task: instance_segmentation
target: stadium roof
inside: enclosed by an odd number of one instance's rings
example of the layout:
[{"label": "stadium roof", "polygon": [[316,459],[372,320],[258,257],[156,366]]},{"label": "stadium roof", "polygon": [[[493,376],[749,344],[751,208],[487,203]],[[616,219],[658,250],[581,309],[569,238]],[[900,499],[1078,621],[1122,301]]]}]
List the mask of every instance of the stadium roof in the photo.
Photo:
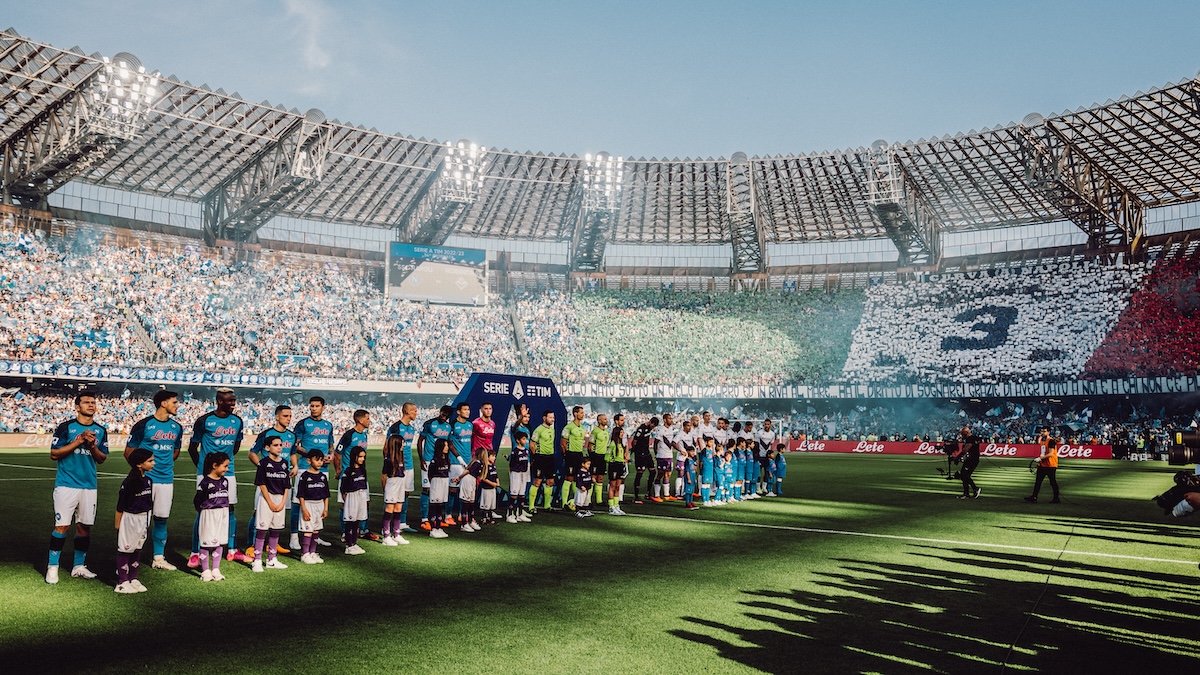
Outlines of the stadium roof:
[{"label": "stadium roof", "polygon": [[[77,178],[87,183],[197,202],[250,161],[265,152],[306,113],[166,76],[161,82],[162,97],[149,113],[147,130]],[[1200,199],[1200,80],[1188,79],[1158,89],[1045,118],[1069,143],[1148,208]],[[887,146],[915,187],[922,193],[946,232],[1062,220],[1063,211],[1027,183],[1022,143],[1030,126],[1016,124]],[[303,219],[392,228],[414,204],[447,153],[446,143],[379,131],[331,119],[330,155],[320,184],[287,204],[279,214]],[[870,148],[813,154],[749,158],[754,184],[754,208],[767,242],[803,242],[889,236],[869,205]],[[727,201],[727,159],[637,159],[624,159],[620,209],[608,240],[621,243],[729,243],[734,237]],[[571,220],[586,160],[573,156],[491,149],[479,195],[453,224],[453,235],[570,241],[575,225]],[[0,140],[9,138],[54,103],[70,95],[102,66],[101,57],[34,42],[9,29],[0,32]]]}]

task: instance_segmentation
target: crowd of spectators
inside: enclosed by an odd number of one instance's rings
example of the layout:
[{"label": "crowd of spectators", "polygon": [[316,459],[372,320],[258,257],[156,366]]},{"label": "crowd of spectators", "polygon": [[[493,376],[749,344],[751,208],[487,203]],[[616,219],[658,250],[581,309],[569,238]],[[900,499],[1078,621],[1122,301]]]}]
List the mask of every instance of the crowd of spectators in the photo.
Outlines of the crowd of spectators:
[{"label": "crowd of spectators", "polygon": [[109,266],[105,260],[69,254],[46,244],[41,238],[11,231],[0,231],[0,358],[60,360],[79,363],[140,365],[146,363],[146,349],[128,323],[124,311],[129,306],[122,292],[119,268]]},{"label": "crowd of spectators", "polygon": [[846,357],[851,331],[859,321],[863,299],[860,291],[755,294],[639,291],[594,291],[568,295],[553,291],[542,294],[519,296],[516,307],[524,328],[525,344],[534,373],[564,382],[616,384],[770,385],[823,382],[836,375]]},{"label": "crowd of spectators", "polygon": [[958,382],[991,383],[1060,380],[1080,376],[1087,360],[1117,320],[1146,271],[1143,265],[1119,266],[1093,263],[1000,271],[993,273],[939,275],[935,278],[874,286],[868,292],[862,320],[857,328],[841,375],[847,382]]},{"label": "crowd of spectators", "polygon": [[1086,374],[1091,377],[1133,376],[1138,377],[1193,375],[1200,372],[1200,330],[1200,257],[1186,256],[1160,262],[1147,277],[1145,284],[1134,293],[1119,321],[1087,363]]}]

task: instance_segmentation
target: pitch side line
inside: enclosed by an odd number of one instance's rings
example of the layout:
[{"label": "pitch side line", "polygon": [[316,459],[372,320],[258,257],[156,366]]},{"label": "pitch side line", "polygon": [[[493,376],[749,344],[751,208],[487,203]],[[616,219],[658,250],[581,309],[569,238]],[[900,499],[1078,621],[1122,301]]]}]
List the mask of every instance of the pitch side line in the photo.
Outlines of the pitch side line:
[{"label": "pitch side line", "polygon": [[1096,552],[1076,551],[1068,551],[1064,549],[1035,547],[942,539],[912,536],[883,534],[819,528],[710,520],[706,519],[644,514],[627,514],[635,517],[730,526],[767,529],[882,539],[948,545],[1047,553],[1059,556],[1063,554],[1076,555],[1135,561],[1195,565],[1196,560],[1183,560]]}]

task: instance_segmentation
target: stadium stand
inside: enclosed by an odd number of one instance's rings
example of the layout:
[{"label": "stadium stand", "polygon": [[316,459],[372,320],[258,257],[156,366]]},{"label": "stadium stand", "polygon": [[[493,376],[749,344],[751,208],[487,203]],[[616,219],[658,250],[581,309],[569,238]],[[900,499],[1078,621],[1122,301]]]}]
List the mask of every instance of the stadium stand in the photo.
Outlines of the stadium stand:
[{"label": "stadium stand", "polygon": [[1185,255],[1160,261],[1148,276],[1144,285],[1131,298],[1128,306],[1114,328],[1088,361],[1085,372],[1089,377],[1184,375],[1200,373],[1200,344],[1196,339],[1200,327],[1200,257]]},{"label": "stadium stand", "polygon": [[525,341],[535,372],[560,381],[641,384],[743,384],[766,385],[824,381],[837,374],[848,350],[850,332],[858,322],[862,304],[862,292],[850,290],[827,294],[822,292],[756,294],[637,291],[599,291],[567,295],[556,292],[519,297],[517,308],[525,329]]},{"label": "stadium stand", "polygon": [[1143,265],[1111,266],[1092,261],[1086,263],[988,270],[973,274],[936,275],[927,280],[875,286],[868,291],[862,322],[857,329],[841,376],[849,382],[1019,382],[1061,379],[1079,375],[1089,357],[1113,325],[1146,271]]}]

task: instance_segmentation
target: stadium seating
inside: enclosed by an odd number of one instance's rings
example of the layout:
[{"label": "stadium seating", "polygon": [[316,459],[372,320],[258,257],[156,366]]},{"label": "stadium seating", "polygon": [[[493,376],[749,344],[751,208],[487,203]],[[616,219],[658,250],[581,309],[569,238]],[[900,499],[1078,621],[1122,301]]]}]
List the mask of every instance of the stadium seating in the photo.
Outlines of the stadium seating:
[{"label": "stadium seating", "polygon": [[1105,266],[1094,262],[1080,265],[1058,265],[971,274],[939,275],[927,280],[876,286],[869,290],[861,324],[857,329],[841,376],[848,382],[973,382],[990,383],[1064,379],[1080,375],[1086,361],[1112,327],[1144,274],[1144,267]]},{"label": "stadium seating", "polygon": [[1087,362],[1086,374],[1092,377],[1182,375],[1191,375],[1200,372],[1200,343],[1196,338],[1200,331],[1200,258],[1192,256],[1176,258],[1159,263],[1147,277],[1145,285],[1135,293],[1112,331]]},{"label": "stadium seating", "polygon": [[517,311],[524,325],[526,345],[534,372],[564,382],[725,385],[740,384],[766,385],[824,381],[836,374],[845,358],[851,329],[858,323],[862,300],[861,291],[757,294],[635,291],[598,291],[566,295],[555,292],[519,297]]}]

